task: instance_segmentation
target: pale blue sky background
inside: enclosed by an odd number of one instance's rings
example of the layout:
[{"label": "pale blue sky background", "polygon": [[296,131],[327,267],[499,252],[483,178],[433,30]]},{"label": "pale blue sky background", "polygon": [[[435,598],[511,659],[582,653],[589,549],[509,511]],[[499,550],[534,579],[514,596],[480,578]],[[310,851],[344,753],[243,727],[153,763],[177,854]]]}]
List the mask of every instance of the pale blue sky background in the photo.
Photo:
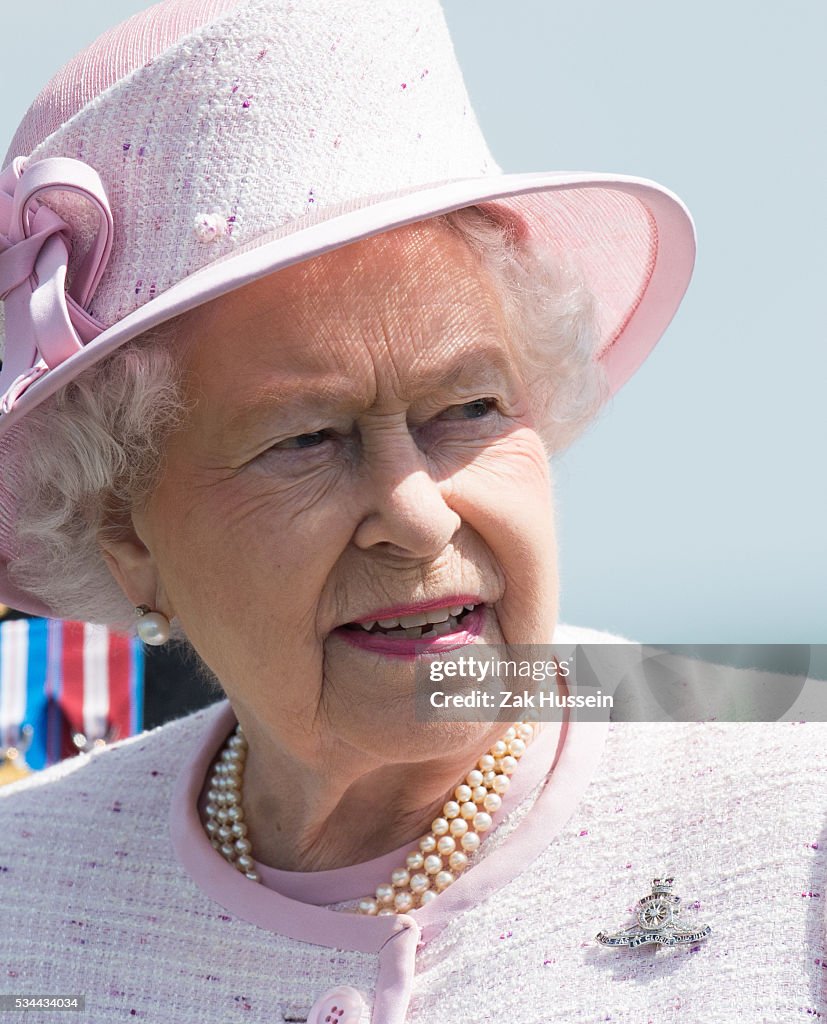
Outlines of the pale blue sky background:
[{"label": "pale blue sky background", "polygon": [[[556,466],[562,569],[562,619],[615,632],[649,643],[827,643],[827,474],[823,460],[827,431],[827,346],[823,324],[825,260],[825,163],[823,43],[827,35],[827,6],[819,0],[789,0],[783,5],[741,0],[698,0],[691,4],[654,0],[582,0],[570,5],[538,0],[444,0],[471,97],[496,158],[507,171],[566,169],[609,171],[652,177],[680,194],[695,216],[700,243],[696,274],[682,309],[654,353],[593,428]],[[40,0],[34,21],[30,5],[9,5],[4,11],[4,60],[0,144],[3,153],[26,107],[55,70],[100,32],[147,5],[141,0]]]}]

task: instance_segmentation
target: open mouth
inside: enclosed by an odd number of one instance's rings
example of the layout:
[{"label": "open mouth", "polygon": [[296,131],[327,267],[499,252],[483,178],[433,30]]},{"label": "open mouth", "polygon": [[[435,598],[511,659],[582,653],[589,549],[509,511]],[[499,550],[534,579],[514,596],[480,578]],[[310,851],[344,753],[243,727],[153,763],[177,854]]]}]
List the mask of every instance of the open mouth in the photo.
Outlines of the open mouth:
[{"label": "open mouth", "polygon": [[407,615],[373,621],[346,624],[343,629],[359,633],[366,633],[391,639],[426,640],[457,632],[462,629],[464,620],[481,604],[464,604],[418,612]]}]

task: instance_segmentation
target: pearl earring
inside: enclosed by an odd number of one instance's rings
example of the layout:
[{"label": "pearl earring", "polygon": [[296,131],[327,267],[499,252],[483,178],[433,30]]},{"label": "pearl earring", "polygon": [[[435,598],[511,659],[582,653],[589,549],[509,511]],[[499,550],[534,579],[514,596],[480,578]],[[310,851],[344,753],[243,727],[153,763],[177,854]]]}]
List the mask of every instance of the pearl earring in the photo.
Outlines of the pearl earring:
[{"label": "pearl earring", "polygon": [[167,642],[170,636],[170,623],[166,616],[159,612],[154,612],[146,605],[138,605],[135,610],[138,617],[136,628],[139,638],[146,644],[154,646],[161,645]]}]

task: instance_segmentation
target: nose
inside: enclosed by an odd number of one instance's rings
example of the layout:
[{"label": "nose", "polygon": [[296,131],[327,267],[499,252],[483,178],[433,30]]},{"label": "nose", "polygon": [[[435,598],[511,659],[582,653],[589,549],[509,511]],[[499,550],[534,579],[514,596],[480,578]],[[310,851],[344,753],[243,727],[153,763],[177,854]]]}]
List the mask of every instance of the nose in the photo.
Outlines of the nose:
[{"label": "nose", "polygon": [[389,553],[401,557],[424,559],[433,558],[442,552],[462,524],[460,517],[446,502],[449,484],[435,480],[424,455],[406,429],[404,438],[396,437],[394,443],[383,448],[374,445],[365,453],[364,480],[368,510],[360,522],[354,534],[354,543],[363,550],[382,544]]}]

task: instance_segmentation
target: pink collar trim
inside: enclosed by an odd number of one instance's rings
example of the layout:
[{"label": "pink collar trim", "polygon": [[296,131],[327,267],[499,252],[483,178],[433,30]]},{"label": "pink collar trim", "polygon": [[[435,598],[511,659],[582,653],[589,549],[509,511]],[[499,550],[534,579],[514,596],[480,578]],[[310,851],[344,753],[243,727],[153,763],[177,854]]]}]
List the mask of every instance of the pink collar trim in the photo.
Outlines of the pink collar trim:
[{"label": "pink collar trim", "polygon": [[344,950],[377,953],[391,937],[417,922],[424,941],[432,939],[453,917],[483,902],[527,867],[564,827],[592,776],[603,750],[609,723],[570,723],[559,751],[558,730],[544,730],[528,748],[498,815],[500,819],[518,806],[553,767],[550,778],[532,808],[503,844],[457,879],[455,883],[428,906],[405,914],[378,918],[330,910],[320,904],[345,901],[363,896],[403,861],[412,843],[367,862],[328,871],[295,873],[259,865],[264,885],[253,884],[227,863],[211,845],[199,818],[197,803],[210,764],[237,722],[231,706],[226,699],[211,709],[207,727],[180,772],[173,791],[170,810],[170,826],[173,848],[181,865],[206,895],[243,920],[293,939]]}]

